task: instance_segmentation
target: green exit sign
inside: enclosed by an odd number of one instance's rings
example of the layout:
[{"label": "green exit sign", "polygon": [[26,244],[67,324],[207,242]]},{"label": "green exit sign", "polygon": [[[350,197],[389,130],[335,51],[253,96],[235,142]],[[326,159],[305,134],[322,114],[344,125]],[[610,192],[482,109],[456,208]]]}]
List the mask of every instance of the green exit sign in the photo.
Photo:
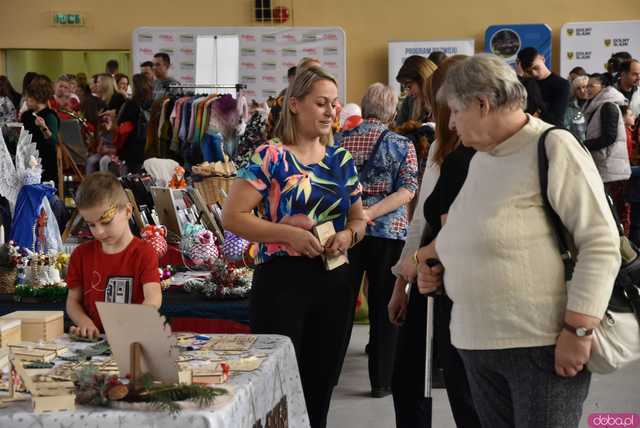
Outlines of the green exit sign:
[{"label": "green exit sign", "polygon": [[79,13],[75,12],[53,12],[53,24],[57,26],[80,26],[84,25],[85,20],[83,15]]}]

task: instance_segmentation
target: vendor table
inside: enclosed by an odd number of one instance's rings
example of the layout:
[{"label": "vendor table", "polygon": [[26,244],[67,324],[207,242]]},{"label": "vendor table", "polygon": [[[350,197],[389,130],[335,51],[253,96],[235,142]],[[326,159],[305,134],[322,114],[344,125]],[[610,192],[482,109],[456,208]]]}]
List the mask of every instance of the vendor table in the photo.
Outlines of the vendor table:
[{"label": "vendor table", "polygon": [[[187,293],[178,287],[163,291],[163,302],[160,312],[168,318],[174,331],[189,331],[201,333],[249,333],[248,299],[234,300],[209,300],[200,295]],[[13,295],[0,294],[0,316],[14,311],[41,310],[51,311],[56,310],[65,311],[65,302],[51,303],[39,303],[15,302]],[[67,328],[70,321],[66,317],[65,322]]]},{"label": "vendor table", "polygon": [[89,428],[105,428],[109,427],[130,428],[148,427],[161,428],[187,427],[192,428],[259,428],[308,427],[309,422],[307,414],[293,345],[288,337],[272,335],[258,335],[255,343],[249,352],[254,355],[259,354],[266,355],[259,369],[251,372],[232,374],[227,383],[218,386],[230,385],[231,395],[210,409],[184,410],[175,416],[167,413],[139,410],[121,410],[106,408],[78,406],[75,411],[66,411],[36,414],[30,410],[31,400],[10,403],[6,408],[0,408],[0,427],[22,428],[41,427]]}]

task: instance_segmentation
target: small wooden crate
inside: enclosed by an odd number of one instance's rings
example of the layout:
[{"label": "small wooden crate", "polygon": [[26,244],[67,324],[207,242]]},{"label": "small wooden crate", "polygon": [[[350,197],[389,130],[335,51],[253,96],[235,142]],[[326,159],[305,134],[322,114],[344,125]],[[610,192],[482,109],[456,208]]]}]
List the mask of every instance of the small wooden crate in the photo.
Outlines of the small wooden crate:
[{"label": "small wooden crate", "polygon": [[22,342],[22,334],[21,329],[22,323],[20,319],[6,320],[0,319],[0,347],[6,347]]},{"label": "small wooden crate", "polygon": [[50,341],[56,339],[64,334],[64,315],[62,311],[17,311],[0,317],[3,320],[21,320],[22,324],[21,334],[22,340],[35,342],[44,341]]}]

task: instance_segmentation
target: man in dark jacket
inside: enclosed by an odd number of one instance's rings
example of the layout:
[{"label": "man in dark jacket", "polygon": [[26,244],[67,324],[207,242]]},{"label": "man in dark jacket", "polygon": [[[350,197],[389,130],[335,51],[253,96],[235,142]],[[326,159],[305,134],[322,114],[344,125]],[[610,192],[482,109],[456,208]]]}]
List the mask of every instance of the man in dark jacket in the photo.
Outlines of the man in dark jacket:
[{"label": "man in dark jacket", "polygon": [[518,63],[527,77],[531,77],[537,81],[545,106],[542,112],[541,119],[551,124],[558,126],[563,126],[564,117],[569,102],[570,86],[568,81],[552,72],[546,66],[544,57],[534,47],[527,47],[520,50],[517,57]]}]

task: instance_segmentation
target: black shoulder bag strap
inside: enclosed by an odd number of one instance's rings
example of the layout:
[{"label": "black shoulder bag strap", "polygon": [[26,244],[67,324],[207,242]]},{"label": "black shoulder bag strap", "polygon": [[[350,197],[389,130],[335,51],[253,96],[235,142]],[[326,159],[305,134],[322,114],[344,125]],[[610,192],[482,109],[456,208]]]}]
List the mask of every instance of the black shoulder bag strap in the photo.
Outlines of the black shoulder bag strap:
[{"label": "black shoulder bag strap", "polygon": [[566,229],[563,224],[561,219],[552,207],[548,198],[548,168],[549,168],[545,142],[547,136],[552,130],[564,129],[559,127],[551,127],[543,132],[538,141],[538,164],[540,187],[544,210],[551,222],[558,245],[564,266],[565,274],[565,280],[569,281],[572,277],[574,265],[574,255],[572,254],[566,239],[565,233]]},{"label": "black shoulder bag strap", "polygon": [[385,137],[390,131],[389,129],[385,129],[380,135],[377,140],[374,147],[369,156],[365,161],[359,173],[359,179],[361,183],[366,176],[369,171],[373,163],[372,160],[376,156],[380,146]]}]

